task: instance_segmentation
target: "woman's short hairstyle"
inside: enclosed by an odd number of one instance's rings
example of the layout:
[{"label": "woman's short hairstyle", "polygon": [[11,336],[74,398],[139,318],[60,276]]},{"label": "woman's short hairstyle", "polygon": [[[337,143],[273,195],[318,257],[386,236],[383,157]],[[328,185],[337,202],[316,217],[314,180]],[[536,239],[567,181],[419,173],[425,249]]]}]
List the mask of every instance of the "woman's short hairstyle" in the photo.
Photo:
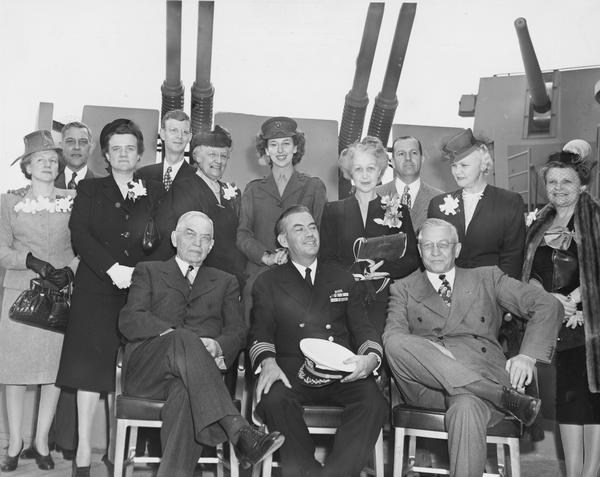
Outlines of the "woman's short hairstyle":
[{"label": "woman's short hairstyle", "polygon": [[360,153],[364,153],[373,157],[379,170],[379,179],[383,175],[388,165],[388,157],[385,148],[381,146],[375,146],[368,144],[364,144],[361,142],[355,142],[343,150],[340,154],[338,161],[338,166],[344,177],[349,180],[351,179],[351,172],[356,155]]},{"label": "woman's short hairstyle", "polygon": [[[39,152],[34,152],[25,156],[21,158],[19,165],[22,172],[26,179],[31,180],[31,174],[27,171],[27,167],[31,164],[32,157],[36,154],[47,151],[37,151]],[[62,154],[60,150],[54,150],[57,156],[59,167],[63,162],[63,158]]]},{"label": "woman's short hairstyle", "polygon": [[[305,152],[305,145],[306,141],[304,132],[297,130],[291,135],[294,144],[297,148],[297,152],[293,154],[292,163],[294,165],[298,164],[301,160]],[[268,140],[263,135],[262,130],[256,137],[256,148],[259,158],[265,158],[264,161],[268,160],[269,166],[273,167],[272,166],[271,162],[266,153],[268,145]]]},{"label": "woman's short hairstyle", "polygon": [[540,172],[545,184],[548,171],[554,168],[571,168],[576,172],[582,185],[588,185],[592,177],[592,170],[596,164],[596,162],[588,159],[584,159],[578,154],[570,152],[562,151],[550,154],[547,162],[540,168]]},{"label": "woman's short hairstyle", "polygon": [[128,119],[121,118],[113,121],[104,126],[100,135],[100,144],[102,152],[105,156],[108,152],[109,139],[114,135],[119,134],[130,134],[136,137],[137,141],[137,150],[139,155],[142,155],[144,151],[144,141],[142,131],[136,123]]},{"label": "woman's short hairstyle", "polygon": [[481,143],[476,150],[480,155],[481,159],[481,167],[484,173],[488,174],[493,171],[494,161],[491,152],[485,143]]}]

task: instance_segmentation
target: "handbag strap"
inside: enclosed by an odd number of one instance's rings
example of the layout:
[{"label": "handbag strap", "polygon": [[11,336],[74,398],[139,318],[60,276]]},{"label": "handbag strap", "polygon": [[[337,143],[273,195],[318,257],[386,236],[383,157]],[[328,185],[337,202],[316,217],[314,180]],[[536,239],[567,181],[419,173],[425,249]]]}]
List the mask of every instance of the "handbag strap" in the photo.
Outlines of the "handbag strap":
[{"label": "handbag strap", "polygon": [[359,237],[354,241],[353,246],[353,251],[354,261],[357,262],[357,258],[359,254],[361,245],[366,241],[365,237]]}]

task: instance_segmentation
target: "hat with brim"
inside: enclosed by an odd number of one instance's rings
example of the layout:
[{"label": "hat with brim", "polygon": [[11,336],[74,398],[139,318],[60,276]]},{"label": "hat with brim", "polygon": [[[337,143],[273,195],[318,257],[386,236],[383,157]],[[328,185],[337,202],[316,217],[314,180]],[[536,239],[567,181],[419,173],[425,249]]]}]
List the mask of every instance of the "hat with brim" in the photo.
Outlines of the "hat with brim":
[{"label": "hat with brim", "polygon": [[195,148],[199,146],[218,147],[220,148],[225,147],[231,147],[232,143],[231,135],[228,130],[216,124],[214,130],[210,131],[201,131],[195,134],[192,139],[190,149],[193,152]]},{"label": "hat with brim", "polygon": [[297,125],[296,121],[288,117],[272,117],[264,122],[261,127],[261,132],[264,139],[274,139],[294,136],[297,132]]},{"label": "hat with brim", "polygon": [[305,357],[305,360],[298,372],[298,377],[303,384],[309,387],[322,387],[337,381],[350,374],[349,372],[344,372],[327,369],[324,369],[316,364],[310,359]]},{"label": "hat with brim", "polygon": [[11,166],[30,155],[37,152],[48,151],[62,151],[61,147],[55,145],[51,132],[47,130],[37,130],[27,135],[23,138],[25,147],[25,152],[11,163]]},{"label": "hat with brim", "polygon": [[468,128],[449,138],[442,146],[442,153],[443,157],[451,162],[456,162],[466,157],[486,143],[473,137],[472,129]]},{"label": "hat with brim", "polygon": [[562,151],[578,154],[582,159],[586,159],[591,153],[591,145],[587,141],[580,139],[573,139],[565,144]]},{"label": "hat with brim", "polygon": [[324,386],[342,378],[352,373],[356,368],[356,363],[344,363],[345,360],[356,355],[352,351],[337,343],[325,339],[313,338],[305,338],[300,341],[299,346],[305,357],[305,361],[298,371],[298,377],[304,384],[310,387],[319,387]]}]

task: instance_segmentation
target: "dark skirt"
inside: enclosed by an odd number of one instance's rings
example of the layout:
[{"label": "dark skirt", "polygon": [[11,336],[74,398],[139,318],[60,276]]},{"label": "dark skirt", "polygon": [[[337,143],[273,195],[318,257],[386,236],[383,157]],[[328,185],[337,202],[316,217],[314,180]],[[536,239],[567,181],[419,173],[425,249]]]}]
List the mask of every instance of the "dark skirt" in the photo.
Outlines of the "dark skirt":
[{"label": "dark skirt", "polygon": [[586,367],[586,359],[585,346],[580,346],[558,352],[556,360],[557,379],[556,410],[557,421],[562,424],[600,424],[600,393],[593,393],[589,391]]},{"label": "dark skirt", "polygon": [[75,291],[72,298],[70,318],[64,341],[56,385],[93,392],[114,392],[115,388],[114,380],[116,357],[121,341],[118,329],[118,318],[121,308],[126,304],[127,292],[111,294],[97,294],[81,289]]}]

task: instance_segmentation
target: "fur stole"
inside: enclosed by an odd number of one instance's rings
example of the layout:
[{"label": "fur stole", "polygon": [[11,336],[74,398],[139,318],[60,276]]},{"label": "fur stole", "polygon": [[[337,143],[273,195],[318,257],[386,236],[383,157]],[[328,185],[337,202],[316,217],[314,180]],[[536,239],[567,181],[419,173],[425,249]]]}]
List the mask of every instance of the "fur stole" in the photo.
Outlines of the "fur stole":
[{"label": "fur stole", "polygon": [[[584,320],[587,372],[590,392],[600,392],[600,289],[599,285],[600,281],[600,203],[586,192],[582,192],[575,209],[575,238],[578,248],[578,253],[580,280],[580,287]],[[525,256],[522,273],[522,280],[527,282],[531,276],[531,270],[535,253],[556,214],[556,210],[552,204],[547,204],[537,215],[526,235]]]}]

